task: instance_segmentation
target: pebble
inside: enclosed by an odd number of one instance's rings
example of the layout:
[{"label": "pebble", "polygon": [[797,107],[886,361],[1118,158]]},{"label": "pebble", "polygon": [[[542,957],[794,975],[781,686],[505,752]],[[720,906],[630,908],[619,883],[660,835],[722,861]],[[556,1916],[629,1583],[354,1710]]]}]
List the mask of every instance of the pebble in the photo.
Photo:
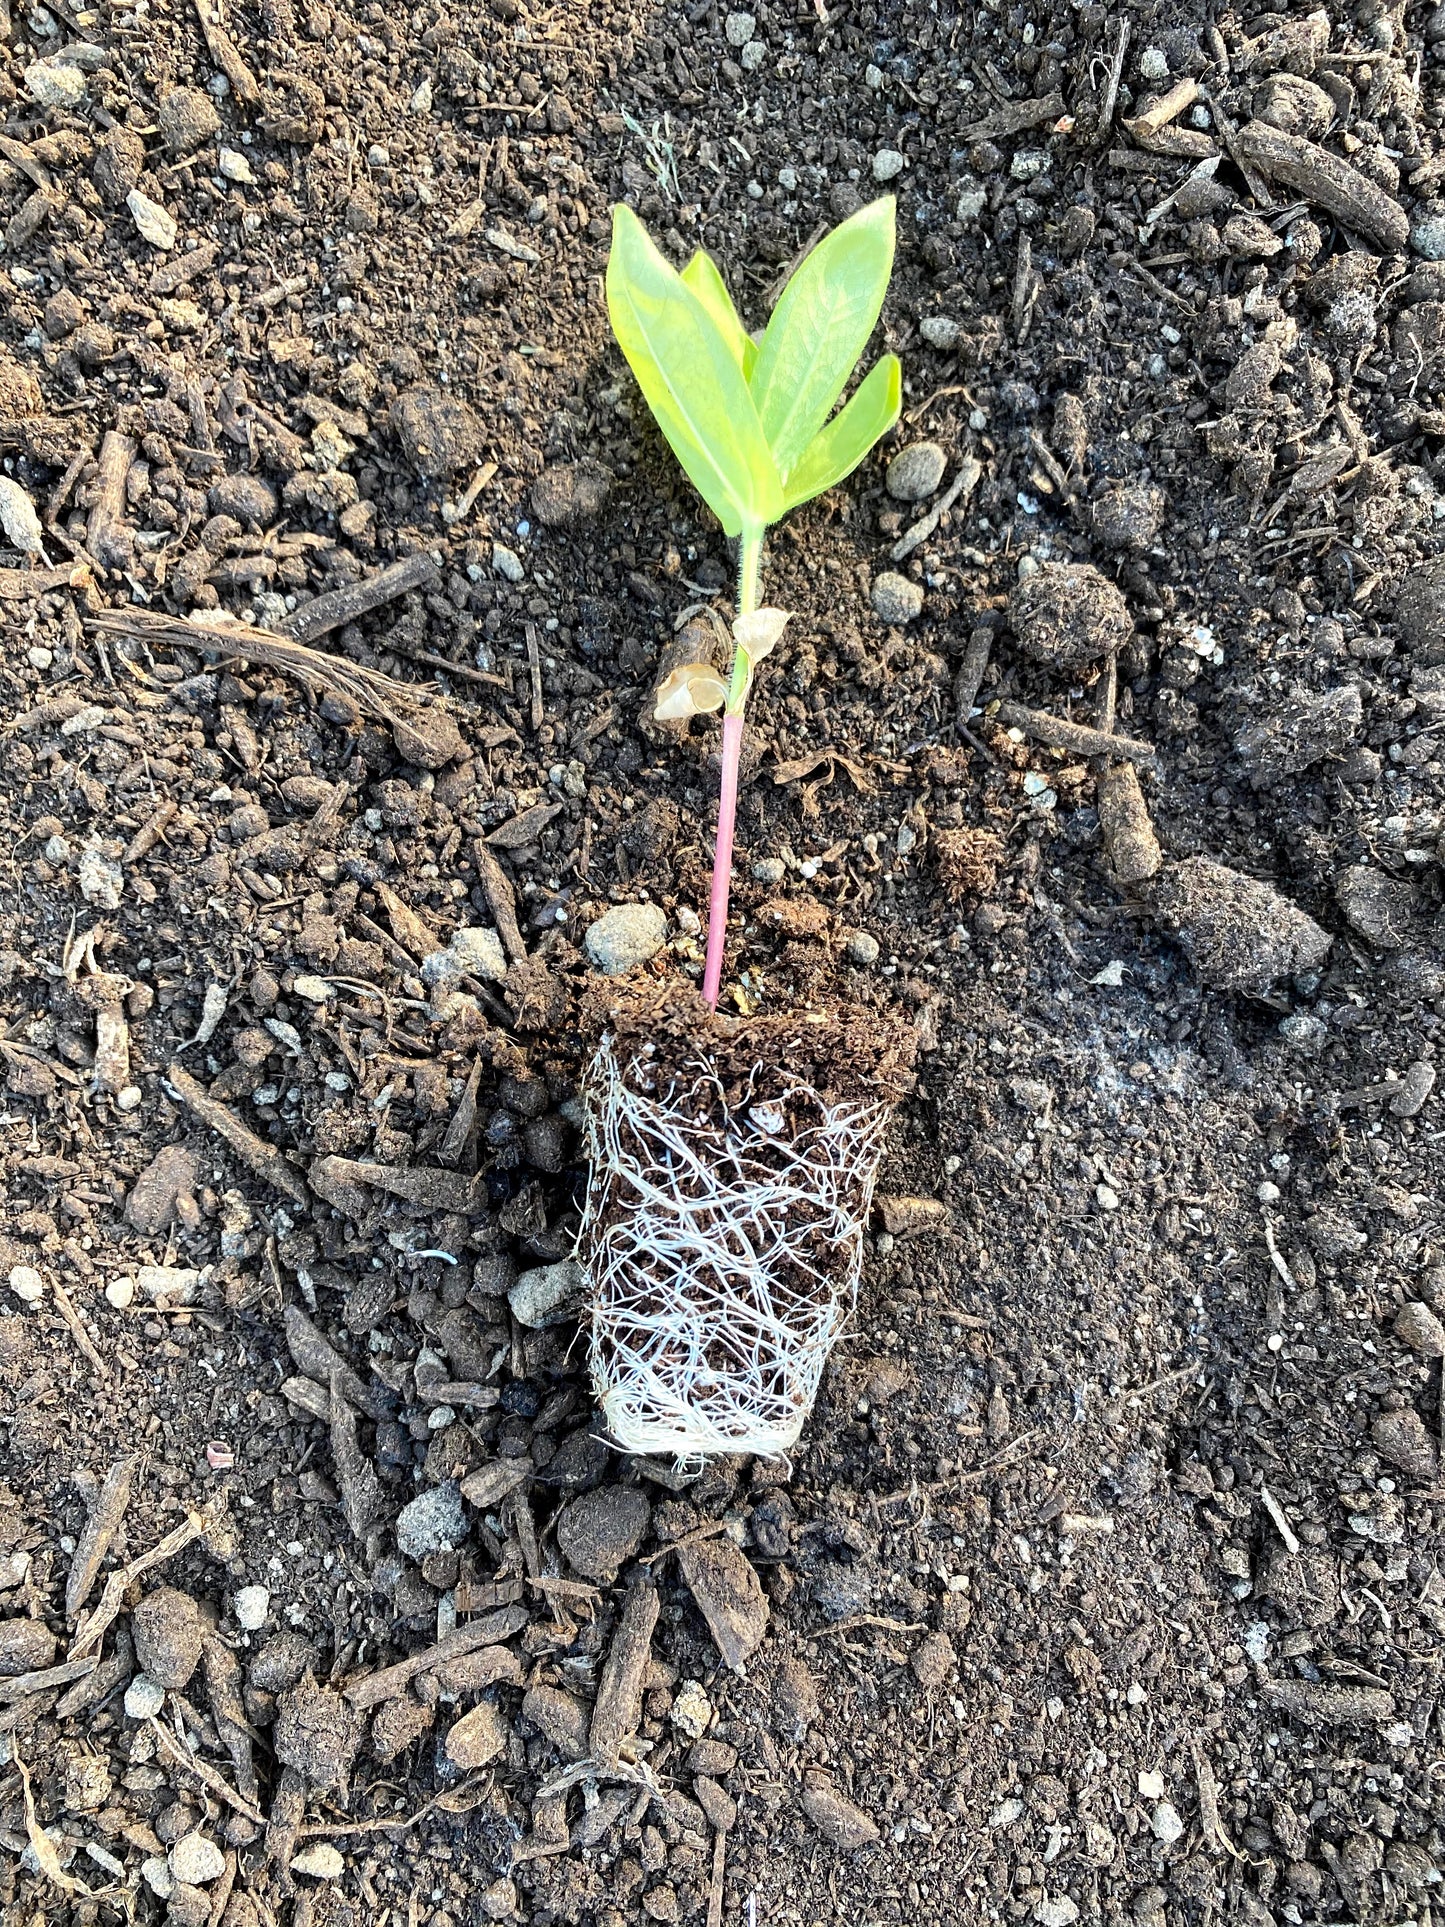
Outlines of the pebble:
[{"label": "pebble", "polygon": [[1140,56],[1139,65],[1140,76],[1148,82],[1162,82],[1168,78],[1170,69],[1167,55],[1159,48],[1151,46],[1144,49]]},{"label": "pebble", "polygon": [[666,938],[666,916],[659,906],[649,903],[617,905],[588,926],[583,944],[589,959],[605,976],[616,976],[646,963],[662,948]]},{"label": "pebble", "polygon": [[1053,1898],[1042,1898],[1035,1905],[1033,1917],[1040,1927],[1073,1927],[1080,1917],[1079,1906],[1067,1895]]},{"label": "pebble", "polygon": [[1116,586],[1091,565],[1047,563],[1018,584],[1010,597],[1009,618],[1020,651],[1032,660],[1071,674],[1123,646],[1133,634],[1133,622],[1124,598]]},{"label": "pebble", "polygon": [[78,68],[67,65],[56,65],[47,60],[32,62],[24,71],[25,84],[33,99],[47,112],[72,111],[81,105],[87,94],[87,78]]},{"label": "pebble", "polygon": [[495,572],[514,584],[521,583],[525,577],[525,566],[515,552],[499,542],[494,542],[492,549],[492,566]]},{"label": "pebble", "polygon": [[146,1674],[137,1674],[128,1685],[123,1701],[124,1711],[127,1717],[139,1721],[159,1715],[164,1705],[165,1695],[164,1689]]},{"label": "pebble", "polygon": [[1150,1817],[1151,1829],[1157,1839],[1166,1846],[1176,1843],[1183,1835],[1185,1828],[1183,1820],[1175,1807],[1168,1800],[1161,1800],[1154,1807]]},{"label": "pebble", "polygon": [[936,315],[924,318],[919,324],[919,331],[923,339],[932,347],[942,352],[950,351],[957,345],[962,333],[961,325],[951,316]]},{"label": "pebble", "polygon": [[1408,1066],[1399,1089],[1391,1099],[1389,1109],[1396,1116],[1409,1119],[1418,1115],[1433,1092],[1437,1074],[1433,1064],[1425,1060],[1416,1060]]},{"label": "pebble", "polygon": [[1410,235],[1410,244],[1415,253],[1429,261],[1445,261],[1445,213],[1437,213],[1424,216],[1413,225]]},{"label": "pebble", "polygon": [[324,1842],[318,1842],[304,1849],[293,1857],[289,1864],[291,1872],[325,1881],[335,1881],[341,1878],[345,1868],[343,1856],[335,1846]]},{"label": "pebble", "polygon": [[1394,1335],[1420,1357],[1430,1359],[1445,1357],[1445,1326],[1430,1307],[1419,1301],[1406,1301],[1397,1314],[1393,1324]]},{"label": "pebble", "polygon": [[268,1588],[262,1585],[252,1585],[238,1589],[233,1598],[233,1610],[237,1623],[244,1632],[257,1632],[264,1626],[270,1609],[270,1593]]},{"label": "pebble", "polygon": [[126,204],[142,239],[159,251],[164,252],[174,249],[178,236],[178,225],[175,219],[164,207],[137,188],[132,188],[126,196]]},{"label": "pebble", "polygon": [[509,1921],[520,1917],[519,1895],[516,1886],[509,1876],[503,1875],[494,1880],[481,1894],[481,1909],[486,1919],[498,1921]]},{"label": "pebble", "polygon": [[932,495],[941,483],[947,464],[946,452],[937,442],[923,441],[904,448],[889,461],[886,473],[886,487],[889,494],[897,500],[910,503],[920,502]]},{"label": "pebble", "polygon": [[1299,1011],[1291,1013],[1280,1021],[1279,1035],[1289,1049],[1301,1057],[1310,1058],[1318,1056],[1328,1040],[1328,1025],[1312,1012]]},{"label": "pebble", "polygon": [[613,1577],[624,1562],[636,1552],[646,1534],[651,1518],[651,1505],[637,1486],[607,1485],[579,1495],[561,1512],[556,1529],[557,1544],[571,1566],[585,1577],[602,1581]]},{"label": "pebble", "polygon": [[878,961],[880,954],[880,945],[877,938],[865,930],[855,930],[849,935],[846,946],[846,955],[849,961],[860,967],[870,967]]},{"label": "pebble", "polygon": [[742,11],[734,11],[727,14],[724,24],[724,34],[729,45],[735,49],[740,50],[755,36],[757,22],[754,14]]},{"label": "pebble", "polygon": [[505,1751],[510,1731],[497,1707],[488,1701],[482,1701],[453,1725],[447,1733],[444,1745],[447,1761],[463,1772],[487,1766]]},{"label": "pebble", "polygon": [[898,150],[885,148],[877,151],[873,156],[871,169],[874,180],[881,184],[894,180],[902,173],[906,165],[905,156]]},{"label": "pebble", "polygon": [[397,1546],[404,1556],[418,1563],[432,1553],[454,1549],[465,1540],[469,1528],[459,1486],[455,1480],[449,1480],[422,1493],[402,1508],[396,1523]]},{"label": "pebble", "polygon": [[11,1268],[8,1280],[11,1291],[22,1303],[35,1305],[43,1298],[45,1290],[42,1274],[33,1266],[21,1264]]},{"label": "pebble", "polygon": [[684,1681],[674,1699],[670,1716],[673,1724],[691,1740],[700,1740],[707,1731],[713,1716],[713,1708],[702,1685],[696,1681]]},{"label": "pebble", "polygon": [[780,858],[762,858],[752,864],[751,873],[754,879],[769,887],[774,887],[782,883],[786,875],[786,866]]},{"label": "pebble", "polygon": [[200,1608],[194,1599],[174,1588],[162,1587],[150,1592],[132,1612],[132,1630],[139,1669],[166,1690],[181,1690],[188,1684],[200,1661],[206,1630]]},{"label": "pebble", "polygon": [[495,982],[504,981],[508,968],[506,954],[499,935],[494,929],[482,926],[466,926],[455,932],[448,946],[448,952],[456,961],[461,972]]},{"label": "pebble", "polygon": [[924,604],[924,591],[920,585],[895,571],[884,571],[873,580],[870,599],[874,613],[885,623],[896,626],[908,624],[921,615]]},{"label": "pebble", "polygon": [[235,184],[245,185],[254,184],[255,177],[248,158],[238,150],[223,146],[218,151],[218,169],[223,178]]},{"label": "pebble", "polygon": [[586,1276],[581,1267],[571,1260],[563,1260],[551,1265],[532,1269],[522,1274],[508,1292],[508,1302],[519,1323],[531,1329],[545,1329],[562,1322],[575,1313],[585,1302],[588,1290]]},{"label": "pebble", "polygon": [[550,466],[543,470],[534,483],[531,492],[532,508],[544,528],[569,529],[595,520],[606,506],[611,491],[611,475],[599,464],[592,461]]},{"label": "pebble", "polygon": [[146,1883],[159,1900],[165,1901],[169,1899],[174,1889],[174,1882],[165,1858],[158,1855],[144,1860],[141,1871]]},{"label": "pebble", "polygon": [[762,42],[755,39],[750,41],[741,49],[740,62],[745,71],[756,72],[761,68],[766,58],[766,45]]},{"label": "pebble", "polygon": [[77,869],[77,882],[82,896],[87,903],[101,910],[116,910],[120,905],[124,887],[124,876],[120,864],[92,845],[81,852]]},{"label": "pebble", "polygon": [[225,1870],[225,1857],[218,1844],[199,1832],[192,1832],[182,1837],[170,1850],[168,1857],[169,1870],[175,1880],[193,1886],[209,1884],[219,1878]]}]

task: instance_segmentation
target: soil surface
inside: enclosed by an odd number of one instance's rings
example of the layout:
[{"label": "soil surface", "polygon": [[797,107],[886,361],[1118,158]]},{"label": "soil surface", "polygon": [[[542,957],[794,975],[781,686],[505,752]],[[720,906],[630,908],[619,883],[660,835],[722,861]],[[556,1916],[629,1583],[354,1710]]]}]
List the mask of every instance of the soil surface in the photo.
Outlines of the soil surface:
[{"label": "soil surface", "polygon": [[[1441,1908],[1442,1633],[1441,867],[1445,796],[1445,9],[1382,4],[1274,14],[878,0],[671,6],[139,0],[0,5],[0,476],[4,859],[0,880],[0,1899],[6,1921],[215,1927],[1011,1921],[1427,1923]],[[765,593],[797,616],[754,691],[726,986],[741,1016],[863,1005],[914,1025],[918,1076],[890,1134],[856,1316],[792,1463],[638,1464],[608,1450],[589,1400],[572,1252],[582,1198],[577,1003],[602,966],[698,979],[717,737],[649,721],[658,676],[716,650],[732,557],[655,432],[609,336],[601,294],[610,202],[626,197],[677,262],[707,246],[754,326],[811,240],[879,191],[898,195],[899,263],[878,334],[905,364],[904,420],[855,476],[772,534]]]}]

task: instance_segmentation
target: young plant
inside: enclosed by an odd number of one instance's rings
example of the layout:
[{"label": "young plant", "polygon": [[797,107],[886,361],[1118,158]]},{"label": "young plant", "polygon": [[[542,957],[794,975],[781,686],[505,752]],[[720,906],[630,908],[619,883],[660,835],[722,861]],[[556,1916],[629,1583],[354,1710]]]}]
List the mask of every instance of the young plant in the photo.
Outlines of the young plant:
[{"label": "young plant", "polygon": [[885,197],[860,210],[815,246],[788,280],[760,342],[748,335],[712,258],[698,250],[680,273],[666,261],[629,207],[616,205],[606,287],[611,326],[658,424],[691,481],[740,549],[732,670],[725,680],[706,664],[688,664],[673,672],[657,695],[659,721],[723,710],[721,792],[710,902],[703,996],[715,1009],[719,996],[728,906],[744,709],[754,669],[778,641],[789,614],[759,605],[762,546],[768,526],[845,478],[899,417],[901,366],[892,353],[880,358],[836,417],[831,414],[876,324],[891,273],[894,249],[894,201]]}]

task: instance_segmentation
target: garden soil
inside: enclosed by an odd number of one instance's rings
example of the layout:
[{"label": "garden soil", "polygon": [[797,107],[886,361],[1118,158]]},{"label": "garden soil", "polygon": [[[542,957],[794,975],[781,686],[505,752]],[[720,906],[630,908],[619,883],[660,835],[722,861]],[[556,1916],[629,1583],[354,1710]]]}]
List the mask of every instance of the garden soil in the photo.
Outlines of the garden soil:
[{"label": "garden soil", "polygon": [[[7,1923],[470,1927],[475,1923],[1293,1922],[1438,1920],[1442,1908],[1441,1021],[1445,709],[1445,10],[1380,4],[1283,14],[870,0],[671,6],[282,0],[0,2],[0,495],[4,710],[0,1070],[0,1899]],[[611,202],[628,198],[674,260],[712,250],[753,327],[812,238],[879,191],[898,195],[898,263],[879,334],[905,365],[904,418],[857,474],[771,535],[766,595],[797,614],[753,694],[726,987],[740,1016],[859,1005],[914,1027],[918,1075],[890,1134],[855,1319],[790,1463],[636,1464],[609,1452],[589,1403],[575,1270],[584,1004],[603,964],[696,982],[716,776],[711,727],[655,728],[647,699],[665,665],[716,651],[732,558],[654,431],[609,336],[601,292]]]}]

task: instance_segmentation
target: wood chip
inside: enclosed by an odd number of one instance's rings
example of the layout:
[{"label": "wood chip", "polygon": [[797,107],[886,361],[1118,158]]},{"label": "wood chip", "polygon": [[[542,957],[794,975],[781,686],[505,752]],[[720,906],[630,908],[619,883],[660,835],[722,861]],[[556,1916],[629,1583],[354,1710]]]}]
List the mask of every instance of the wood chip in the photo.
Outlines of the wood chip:
[{"label": "wood chip", "polygon": [[615,1761],[623,1743],[636,1732],[641,1720],[643,1683],[651,1653],[651,1639],[661,1607],[658,1592],[652,1584],[636,1583],[629,1590],[621,1619],[604,1664],[589,1731],[589,1746],[592,1759],[601,1764]]},{"label": "wood chip", "polygon": [[1267,178],[1280,183],[1332,215],[1385,253],[1402,253],[1409,239],[1409,223],[1403,209],[1392,197],[1341,158],[1313,143],[1256,120],[1243,127],[1236,137],[1241,156]]},{"label": "wood chip", "polygon": [[503,1642],[522,1628],[530,1618],[526,1608],[520,1605],[505,1608],[465,1627],[460,1627],[430,1647],[390,1666],[356,1680],[341,1689],[356,1711],[363,1711],[397,1695],[413,1677],[482,1647]]},{"label": "wood chip", "polygon": [[132,1454],[113,1462],[90,1505],[85,1525],[81,1532],[68,1576],[65,1597],[66,1617],[74,1617],[84,1605],[129,1504],[137,1456]]},{"label": "wood chip", "polygon": [[195,1078],[176,1062],[172,1062],[166,1073],[167,1081],[180,1099],[211,1129],[224,1139],[244,1162],[261,1178],[300,1205],[310,1203],[310,1194],[301,1175],[280,1152],[259,1138],[225,1105],[211,1098]]}]

